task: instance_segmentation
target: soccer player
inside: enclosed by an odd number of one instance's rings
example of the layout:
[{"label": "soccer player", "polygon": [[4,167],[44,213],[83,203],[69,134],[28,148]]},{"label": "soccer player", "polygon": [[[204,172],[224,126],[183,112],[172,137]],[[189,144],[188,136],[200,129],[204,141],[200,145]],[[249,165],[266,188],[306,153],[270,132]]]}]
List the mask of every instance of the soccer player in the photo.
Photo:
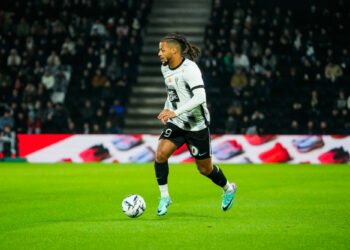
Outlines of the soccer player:
[{"label": "soccer player", "polygon": [[223,190],[222,210],[226,211],[232,207],[235,192],[237,187],[235,183],[229,183],[220,168],[212,164],[211,155],[210,135],[208,126],[210,118],[206,103],[206,95],[200,70],[196,63],[192,61],[199,55],[199,48],[189,43],[183,35],[177,34],[170,34],[161,39],[159,46],[159,51],[158,55],[162,63],[161,70],[164,78],[168,96],[163,111],[158,115],[158,119],[165,125],[165,127],[160,137],[157,149],[155,163],[155,171],[157,180],[161,194],[161,198],[157,213],[160,216],[166,214],[167,208],[171,203],[171,200],[168,191],[167,179],[169,174],[168,159],[176,149],[180,148],[185,142],[193,158],[200,173],[212,180],[215,184],[220,186]]}]

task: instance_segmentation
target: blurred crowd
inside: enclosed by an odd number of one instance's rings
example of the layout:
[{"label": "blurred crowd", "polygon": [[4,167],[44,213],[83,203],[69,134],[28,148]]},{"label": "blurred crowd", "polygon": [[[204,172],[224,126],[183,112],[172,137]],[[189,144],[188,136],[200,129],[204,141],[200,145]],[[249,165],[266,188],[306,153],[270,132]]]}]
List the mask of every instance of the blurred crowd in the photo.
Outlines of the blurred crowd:
[{"label": "blurred crowd", "polygon": [[326,1],[301,2],[282,2],[278,5],[268,3],[268,1],[242,0],[213,0],[210,20],[205,32],[205,47],[199,62],[205,80],[208,96],[209,108],[211,109],[212,131],[216,133],[261,134],[350,134],[350,66],[349,47],[350,43],[349,28],[350,21],[349,4],[344,0],[334,0],[331,5]]},{"label": "blurred crowd", "polygon": [[122,132],[126,98],[131,85],[135,82],[139,57],[142,44],[143,29],[146,24],[146,18],[151,7],[151,0],[102,0],[98,1],[88,0],[37,0],[31,1],[15,0],[6,2],[5,7],[0,10],[0,133],[6,126],[18,133],[117,133]]},{"label": "blurred crowd", "polygon": [[[303,3],[302,8],[298,3],[282,2],[275,4],[257,0],[213,0],[211,16],[205,30],[205,46],[199,60],[207,90],[208,102],[212,118],[212,133],[264,134],[350,134],[350,102],[349,7],[345,0],[335,0],[331,5],[325,0]],[[122,133],[126,101],[131,85],[136,81],[137,71],[142,44],[143,33],[152,0],[62,0],[36,0],[32,1],[14,0],[8,2],[0,12],[0,132],[37,133]]]}]

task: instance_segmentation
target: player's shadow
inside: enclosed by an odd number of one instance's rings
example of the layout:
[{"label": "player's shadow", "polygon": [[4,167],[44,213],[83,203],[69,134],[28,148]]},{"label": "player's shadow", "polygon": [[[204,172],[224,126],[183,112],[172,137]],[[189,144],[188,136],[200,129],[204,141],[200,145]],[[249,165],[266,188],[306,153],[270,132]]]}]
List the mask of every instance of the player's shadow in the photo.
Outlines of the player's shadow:
[{"label": "player's shadow", "polygon": [[166,215],[162,216],[159,216],[155,215],[151,217],[148,217],[142,216],[138,218],[134,218],[132,219],[125,216],[125,218],[112,218],[108,219],[106,218],[96,219],[76,220],[82,222],[82,221],[87,222],[112,222],[121,221],[119,222],[128,221],[135,221],[139,220],[146,221],[163,220],[174,219],[182,219],[186,218],[187,220],[192,218],[195,219],[201,218],[212,219],[216,219],[220,218],[220,217],[202,214],[198,214],[185,212],[171,212]]},{"label": "player's shadow", "polygon": [[171,218],[187,218],[185,219],[192,218],[210,218],[215,219],[219,218],[219,217],[206,214],[200,214],[185,212],[172,212],[168,214],[170,215],[165,215],[168,216]]}]

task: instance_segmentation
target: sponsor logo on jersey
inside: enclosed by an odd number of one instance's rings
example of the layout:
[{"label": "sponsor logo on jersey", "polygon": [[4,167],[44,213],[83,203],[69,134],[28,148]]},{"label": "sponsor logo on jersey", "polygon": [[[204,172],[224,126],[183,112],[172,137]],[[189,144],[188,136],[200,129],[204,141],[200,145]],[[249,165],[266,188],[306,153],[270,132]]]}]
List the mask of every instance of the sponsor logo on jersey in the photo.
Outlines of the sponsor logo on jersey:
[{"label": "sponsor logo on jersey", "polygon": [[169,101],[172,102],[179,102],[180,100],[177,93],[175,89],[168,89]]}]

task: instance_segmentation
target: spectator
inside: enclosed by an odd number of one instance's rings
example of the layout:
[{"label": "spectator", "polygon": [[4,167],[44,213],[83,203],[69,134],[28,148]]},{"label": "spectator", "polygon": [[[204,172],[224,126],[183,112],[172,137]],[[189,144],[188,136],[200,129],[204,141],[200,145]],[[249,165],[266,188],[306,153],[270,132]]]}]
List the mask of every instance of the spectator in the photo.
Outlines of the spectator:
[{"label": "spectator", "polygon": [[258,134],[258,130],[256,125],[252,123],[248,116],[243,116],[243,120],[241,129],[241,133],[244,134]]},{"label": "spectator", "polygon": [[293,120],[290,125],[290,126],[285,132],[286,134],[297,135],[301,134],[301,129],[299,124],[298,121],[294,120]]},{"label": "spectator", "polygon": [[17,137],[16,132],[12,130],[11,125],[10,127],[7,123],[4,127],[4,130],[1,132],[0,137],[0,153],[2,153],[4,157],[18,156],[18,141]]},{"label": "spectator", "polygon": [[113,60],[111,64],[107,67],[107,76],[110,81],[115,82],[121,77],[121,72],[120,68],[117,64],[117,61],[115,60]]},{"label": "spectator", "polygon": [[86,55],[84,60],[86,64],[87,69],[96,69],[98,65],[99,61],[98,57],[93,48],[94,47],[89,47],[87,51],[87,55]]},{"label": "spectator", "polygon": [[26,37],[29,34],[30,28],[29,24],[27,23],[24,17],[23,16],[20,20],[20,21],[16,28],[16,35],[20,38]]},{"label": "spectator", "polygon": [[348,101],[345,96],[345,92],[343,90],[339,90],[337,99],[336,100],[336,105],[335,103],[336,108],[338,108],[340,110],[346,108],[347,108]]},{"label": "spectator", "polygon": [[105,116],[103,112],[102,108],[98,108],[93,119],[93,120],[95,124],[99,125],[99,128],[103,127],[103,126],[105,122]]},{"label": "spectator", "polygon": [[10,54],[7,60],[7,65],[10,67],[16,67],[20,66],[21,62],[21,58],[18,54],[16,49],[12,49],[10,52]]},{"label": "spectator", "polygon": [[128,88],[127,81],[126,81],[122,79],[120,81],[119,79],[115,85],[115,95],[123,104],[125,101],[125,96],[126,98]]},{"label": "spectator", "polygon": [[116,92],[112,87],[110,81],[107,81],[102,89],[101,94],[101,99],[105,101],[107,103],[111,103],[113,98],[116,94],[115,92]]},{"label": "spectator", "polygon": [[347,47],[342,49],[342,54],[341,54],[339,59],[340,65],[344,74],[345,75],[349,76],[350,72],[350,58]]},{"label": "spectator", "polygon": [[232,75],[234,71],[233,64],[233,56],[231,52],[229,51],[228,53],[227,51],[223,59],[224,68],[224,72],[228,75],[230,76]]},{"label": "spectator", "polygon": [[232,76],[231,85],[234,90],[239,91],[247,85],[248,81],[246,75],[242,69],[243,68],[238,67],[236,70],[235,74]]},{"label": "spectator", "polygon": [[114,113],[121,116],[124,115],[125,109],[126,108],[122,105],[121,105],[119,100],[118,99],[114,99],[113,104],[110,106],[109,111],[110,113]]},{"label": "spectator", "polygon": [[62,104],[58,103],[56,104],[55,105],[55,110],[52,118],[52,122],[54,129],[56,133],[67,133],[68,131],[68,116],[67,112],[64,108]]},{"label": "spectator", "polygon": [[39,118],[37,118],[33,115],[29,115],[28,117],[27,126],[27,134],[40,134],[41,132],[41,122]]},{"label": "spectator", "polygon": [[53,88],[52,87],[52,92],[51,99],[54,104],[59,103],[64,103],[66,93],[68,84],[66,77],[63,73],[62,70],[59,69],[56,74],[55,78],[55,82]]},{"label": "spectator", "polygon": [[91,130],[90,128],[90,124],[87,122],[86,121],[83,125],[83,134],[90,134]]},{"label": "spectator", "polygon": [[93,117],[95,112],[92,106],[90,101],[88,100],[86,100],[84,106],[84,107],[81,111],[81,116],[83,121],[87,122],[91,121]]},{"label": "spectator", "polygon": [[0,118],[0,131],[3,131],[5,126],[9,126],[12,130],[14,127],[14,120],[12,115],[9,110],[5,110],[3,114]]},{"label": "spectator", "polygon": [[94,32],[95,31],[96,31],[98,35],[102,36],[103,35],[105,34],[105,27],[101,22],[98,18],[92,26],[91,29],[91,36]]},{"label": "spectator", "polygon": [[116,33],[118,37],[123,38],[127,36],[128,36],[129,32],[129,28],[127,24],[126,23],[124,18],[119,18],[118,23],[116,27]]},{"label": "spectator", "polygon": [[339,77],[343,75],[343,73],[341,67],[333,62],[333,60],[331,60],[327,65],[325,69],[325,77],[331,81],[332,82],[336,82],[336,81]]},{"label": "spectator", "polygon": [[5,103],[7,102],[9,97],[10,97],[11,89],[9,82],[4,79],[0,84],[0,102]]},{"label": "spectator", "polygon": [[101,132],[100,125],[96,123],[94,123],[92,127],[93,127],[92,130],[92,134],[101,134]]},{"label": "spectator", "polygon": [[35,96],[35,100],[39,100],[42,102],[40,103],[45,103],[49,100],[48,93],[48,92],[43,84],[44,83],[39,83],[38,88],[37,86],[37,91]]},{"label": "spectator", "polygon": [[307,123],[305,134],[313,135],[317,133],[317,131],[315,127],[314,122],[313,120],[309,120]]},{"label": "spectator", "polygon": [[61,60],[61,64],[64,66],[70,66],[68,67],[66,68],[70,69],[70,67],[74,62],[73,59],[74,57],[72,53],[69,49],[65,47],[65,48],[62,49],[60,56]]},{"label": "spectator", "polygon": [[41,81],[41,78],[44,73],[44,68],[41,66],[39,61],[37,60],[36,59],[33,71],[34,82],[38,82]]},{"label": "spectator", "polygon": [[54,50],[52,50],[50,55],[47,59],[47,65],[49,66],[56,67],[60,66],[61,62],[60,59]]},{"label": "spectator", "polygon": [[54,76],[52,74],[50,69],[46,69],[44,74],[41,79],[41,81],[47,90],[51,91],[53,89],[55,81]]},{"label": "spectator", "polygon": [[99,58],[99,68],[104,69],[106,68],[107,62],[107,56],[106,52],[104,48],[102,48],[100,49]]},{"label": "spectator", "polygon": [[40,119],[42,123],[44,130],[43,132],[47,133],[51,133],[54,132],[54,128],[53,119],[55,112],[55,110],[52,102],[51,101],[47,101],[46,104],[46,106],[41,115]]},{"label": "spectator", "polygon": [[117,134],[121,132],[120,129],[113,127],[112,122],[109,120],[108,120],[105,122],[105,126],[103,132],[105,134]]},{"label": "spectator", "polygon": [[327,121],[320,121],[319,126],[317,133],[320,134],[325,135],[329,134],[329,129]]},{"label": "spectator", "polygon": [[62,45],[61,52],[62,53],[65,49],[67,53],[68,52],[72,55],[76,54],[75,53],[75,43],[69,38],[71,37],[66,37],[65,41]]},{"label": "spectator", "polygon": [[267,69],[272,69],[270,70],[275,71],[277,63],[277,60],[275,55],[273,55],[270,48],[266,48],[264,54],[262,58],[262,65]]},{"label": "spectator", "polygon": [[28,83],[25,88],[23,92],[23,101],[27,103],[34,103],[35,98],[36,94],[36,90],[35,86],[31,83]]},{"label": "spectator", "polygon": [[243,68],[246,72],[248,72],[250,68],[250,63],[248,58],[241,50],[237,50],[236,54],[234,55],[233,64],[235,69],[239,68]]},{"label": "spectator", "polygon": [[27,118],[24,114],[23,112],[18,112],[16,116],[15,121],[16,127],[15,125],[16,131],[17,134],[22,133],[22,134],[27,132]]},{"label": "spectator", "polygon": [[70,134],[74,134],[78,133],[78,131],[75,126],[75,123],[71,120],[69,120],[68,125],[68,133]]},{"label": "spectator", "polygon": [[92,77],[92,81],[91,83],[92,87],[97,88],[103,87],[106,83],[108,80],[108,78],[103,74],[101,69],[97,69],[95,74],[93,78]]}]

